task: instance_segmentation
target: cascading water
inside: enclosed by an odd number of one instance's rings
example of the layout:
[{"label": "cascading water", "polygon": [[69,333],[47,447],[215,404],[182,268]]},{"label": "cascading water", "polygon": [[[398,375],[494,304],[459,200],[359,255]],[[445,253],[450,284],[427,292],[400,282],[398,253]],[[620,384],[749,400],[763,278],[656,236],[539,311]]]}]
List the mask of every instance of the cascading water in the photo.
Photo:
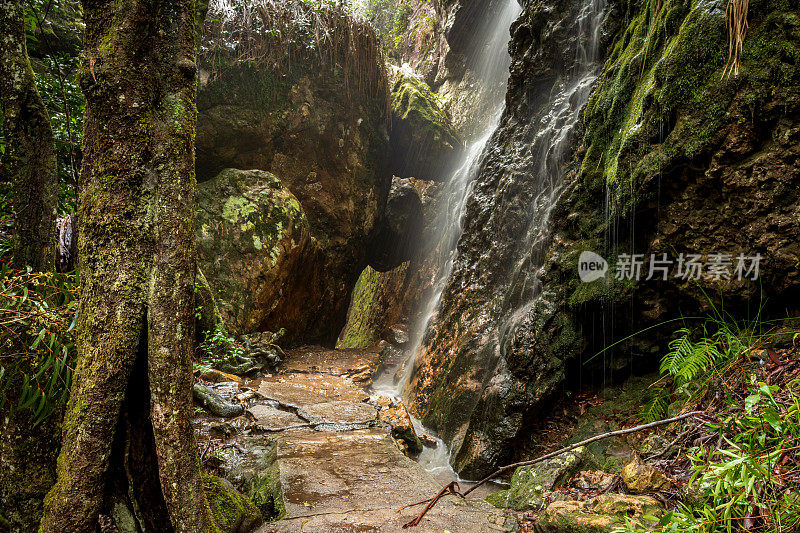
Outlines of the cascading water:
[{"label": "cascading water", "polygon": [[[516,0],[504,0],[500,11],[492,16],[489,24],[475,37],[467,64],[475,85],[476,110],[488,110],[485,117],[472,117],[478,133],[461,157],[445,186],[443,208],[438,218],[441,222],[436,237],[437,262],[432,294],[419,315],[418,322],[411,327],[409,358],[397,372],[387,373],[372,386],[376,393],[399,399],[407,386],[413,366],[415,355],[422,341],[426,329],[438,306],[444,289],[452,271],[458,240],[461,234],[464,208],[488,141],[499,125],[504,107],[504,99],[510,61],[508,50],[510,27],[522,10]],[[439,440],[435,448],[426,447],[418,459],[425,468],[436,476],[453,479],[455,475],[449,463],[449,452],[445,444]],[[417,420],[413,420],[416,430],[427,432]]]},{"label": "cascading water", "polygon": [[[524,374],[529,363],[534,370],[537,363],[520,350],[518,342],[530,347],[529,339],[536,336],[534,308],[540,300],[539,273],[549,246],[549,220],[562,190],[566,164],[572,156],[575,130],[600,68],[598,57],[601,28],[605,13],[605,0],[576,0],[571,4],[532,3],[523,18],[514,59],[515,77],[508,96],[510,104],[500,128],[477,157],[479,174],[469,179],[470,193],[461,202],[460,213],[470,213],[459,225],[435,300],[428,305],[428,319],[416,338],[414,365],[408,365],[403,377],[412,381],[404,396],[428,425],[435,428],[454,447],[452,460],[460,470],[481,476],[505,457],[523,423],[528,383],[535,383],[542,376]],[[531,398],[535,400],[537,392],[532,388]],[[522,73],[531,72],[529,80]]]},{"label": "cascading water", "polygon": [[571,73],[573,82],[567,84],[551,98],[548,112],[542,116],[531,150],[536,166],[534,191],[537,191],[530,212],[530,217],[527,230],[519,245],[520,256],[514,269],[514,284],[520,293],[532,295],[523,305],[507,315],[509,319],[501,330],[510,332],[514,330],[530,310],[539,294],[537,272],[542,263],[548,235],[550,215],[560,195],[564,175],[563,166],[572,146],[573,134],[583,108],[588,101],[598,70],[596,63],[601,26],[605,9],[605,0],[585,0],[578,18],[579,43],[576,61],[576,72]]}]

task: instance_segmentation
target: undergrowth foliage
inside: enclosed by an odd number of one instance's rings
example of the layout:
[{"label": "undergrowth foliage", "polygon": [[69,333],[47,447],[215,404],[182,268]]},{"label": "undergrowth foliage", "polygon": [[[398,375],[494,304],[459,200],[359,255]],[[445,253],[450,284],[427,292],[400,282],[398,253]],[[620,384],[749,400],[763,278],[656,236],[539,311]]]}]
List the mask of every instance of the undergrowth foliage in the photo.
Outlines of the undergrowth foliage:
[{"label": "undergrowth foliage", "polygon": [[[774,533],[796,531],[800,528],[800,419],[800,380],[794,379],[784,387],[754,381],[749,387],[750,393],[743,402],[730,401],[718,420],[707,424],[711,434],[710,445],[693,447],[689,452],[692,474],[689,483],[696,495],[691,502],[684,502],[661,519],[657,530],[667,533],[709,533],[741,531],[754,531]],[[638,521],[630,519],[625,527],[616,529],[618,533],[654,531]]]},{"label": "undergrowth foliage", "polygon": [[[702,408],[711,419],[681,435],[695,435],[682,446],[689,450],[676,456],[676,461],[685,461],[691,473],[681,503],[658,520],[650,516],[650,525],[631,519],[617,533],[653,531],[653,520],[659,524],[656,530],[666,533],[729,533],[735,531],[753,531],[775,533],[800,530],[800,360],[797,353],[797,332],[790,343],[788,339],[796,328],[796,320],[762,321],[759,313],[752,321],[738,321],[715,307],[714,314],[699,327],[679,329],[662,360],[660,390],[644,409],[643,418],[655,420],[677,411]],[[775,349],[788,344],[791,348]]]},{"label": "undergrowth foliage", "polygon": [[[77,313],[77,280],[75,274],[37,273],[14,271],[4,263],[0,269],[0,407],[11,414],[18,409],[27,411],[36,426],[61,408],[68,397],[75,357],[74,335]],[[5,405],[9,398],[19,398],[15,404]]]},{"label": "undergrowth foliage", "polygon": [[203,341],[198,346],[198,350],[200,357],[200,364],[195,365],[197,370],[204,370],[210,368],[215,368],[223,364],[237,362],[244,354],[244,349],[228,332],[223,326],[219,326],[212,331],[205,332]]},{"label": "undergrowth foliage", "polygon": [[233,60],[278,73],[290,70],[297,59],[315,57],[332,71],[341,70],[344,76],[345,90],[354,96],[378,98],[385,102],[385,113],[389,114],[389,93],[385,63],[375,30],[364,18],[349,12],[346,6],[338,2],[311,2],[304,0],[216,0],[211,3],[203,34],[202,54],[212,64]]},{"label": "undergrowth foliage", "polygon": [[714,308],[714,313],[698,328],[683,327],[678,330],[668,346],[668,351],[661,360],[660,371],[664,376],[663,381],[670,381],[669,386],[657,388],[653,397],[646,405],[642,415],[644,422],[652,422],[667,415],[671,403],[677,408],[696,406],[709,381],[718,377],[724,369],[769,341],[770,333],[762,331],[769,325],[760,321],[760,313],[752,320],[742,322],[736,320],[721,309]]}]

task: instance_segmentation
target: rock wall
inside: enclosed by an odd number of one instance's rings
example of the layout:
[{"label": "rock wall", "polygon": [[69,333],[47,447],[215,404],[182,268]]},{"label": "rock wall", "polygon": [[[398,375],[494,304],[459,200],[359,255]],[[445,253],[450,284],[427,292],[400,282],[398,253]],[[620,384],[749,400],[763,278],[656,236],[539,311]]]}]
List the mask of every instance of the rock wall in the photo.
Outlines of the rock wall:
[{"label": "rock wall", "polygon": [[[548,211],[548,232],[531,226],[531,212],[541,212],[541,157],[533,148],[553,96],[576,81],[582,55],[581,15],[586,3],[574,0],[528,0],[513,30],[511,76],[503,121],[494,137],[469,202],[458,257],[437,318],[417,359],[410,398],[413,410],[452,446],[454,467],[468,478],[483,475],[510,456],[516,438],[554,395],[579,377],[569,371],[602,345],[665,319],[708,312],[711,301],[738,315],[759,307],[762,288],[773,317],[798,311],[798,173],[800,20],[790,1],[751,1],[749,25],[739,76],[723,77],[726,58],[725,2],[710,0],[666,0],[660,3],[608,2],[597,51],[603,63],[567,153],[556,154],[562,161],[560,199]],[[578,256],[588,249],[612,259],[611,274],[618,253],[700,254],[704,260],[712,253],[762,255],[760,280],[618,281],[609,276],[593,283],[580,283],[577,273]],[[625,356],[608,366],[653,366],[660,339],[657,335],[626,345]]]},{"label": "rock wall", "polygon": [[[225,42],[230,28],[213,26],[223,15],[211,16],[206,29],[203,66],[198,93],[197,174],[205,205],[206,230],[199,226],[201,265],[229,329],[236,333],[287,329],[286,343],[311,342],[334,343],[345,321],[351,291],[366,262],[372,237],[383,216],[392,177],[387,169],[389,104],[385,68],[371,27],[348,19],[333,6],[312,14],[304,3],[272,6],[270,24],[281,29],[279,33],[236,35],[232,42]],[[297,204],[287,219],[300,234],[257,247],[252,228],[233,228],[234,224],[254,224],[260,232],[274,223],[274,209],[285,207],[284,196]],[[278,184],[268,190],[280,191],[277,204],[259,192],[263,175],[249,174],[234,187],[224,169],[267,171]],[[330,40],[309,46],[317,29]],[[231,31],[241,31],[242,24],[234,18]],[[252,261],[243,264],[244,252]]]}]

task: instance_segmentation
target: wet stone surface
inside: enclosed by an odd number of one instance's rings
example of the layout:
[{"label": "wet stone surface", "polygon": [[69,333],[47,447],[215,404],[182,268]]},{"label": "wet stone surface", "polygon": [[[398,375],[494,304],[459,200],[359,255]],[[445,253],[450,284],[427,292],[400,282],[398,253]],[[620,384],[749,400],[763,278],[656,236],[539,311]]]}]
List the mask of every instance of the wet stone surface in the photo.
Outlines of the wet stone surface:
[{"label": "wet stone surface", "polygon": [[342,401],[330,402],[315,404],[298,409],[298,414],[315,426],[318,431],[345,431],[355,429],[363,429],[372,425],[377,421],[377,409],[368,403],[357,403]]},{"label": "wet stone surface", "polygon": [[307,421],[290,412],[281,410],[266,404],[256,404],[248,409],[247,413],[254,418],[252,426],[257,430],[262,431],[279,431],[309,426]]},{"label": "wet stone surface", "polygon": [[[307,531],[329,532],[344,531],[398,531],[421,510],[420,506],[396,512],[398,508],[430,498],[442,487],[422,466],[407,456],[409,438],[401,438],[398,431],[411,424],[407,416],[386,417],[387,406],[406,413],[402,404],[394,405],[388,400],[370,396],[359,376],[373,375],[381,361],[363,350],[335,351],[311,347],[287,352],[287,358],[280,372],[240,383],[230,382],[208,385],[224,398],[245,408],[244,415],[227,421],[205,414],[197,416],[196,425],[206,467],[227,478],[241,491],[248,493],[255,487],[269,487],[268,492],[275,497],[274,507],[283,519],[262,525],[260,533]],[[479,498],[465,500],[449,495],[439,502],[414,531],[461,532],[506,531],[506,516]]]}]

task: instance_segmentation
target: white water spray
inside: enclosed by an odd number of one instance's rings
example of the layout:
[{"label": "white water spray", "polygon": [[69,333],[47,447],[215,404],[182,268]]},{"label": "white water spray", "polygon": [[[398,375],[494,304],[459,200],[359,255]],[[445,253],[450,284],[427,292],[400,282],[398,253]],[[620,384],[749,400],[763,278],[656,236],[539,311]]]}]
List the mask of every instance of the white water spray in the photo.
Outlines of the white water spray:
[{"label": "white water spray", "polygon": [[[416,355],[428,326],[439,307],[442,294],[453,269],[457,244],[462,232],[462,217],[488,141],[499,125],[504,108],[505,91],[509,73],[510,57],[508,53],[508,45],[510,38],[510,26],[522,11],[517,0],[506,0],[500,12],[492,16],[492,23],[474,41],[471,56],[467,62],[478,86],[476,110],[489,110],[484,117],[478,117],[473,120],[480,125],[476,139],[465,149],[461,158],[456,164],[442,194],[445,200],[439,218],[443,221],[436,236],[439,259],[436,269],[432,295],[426,303],[418,321],[410,332],[410,345],[409,356],[398,372],[387,372],[373,384],[373,390],[378,394],[400,400],[410,380]],[[458,479],[450,464],[450,453],[446,443],[432,435],[437,441],[437,447],[425,447],[417,461],[440,481]],[[419,421],[411,417],[417,432],[430,434]]]}]

